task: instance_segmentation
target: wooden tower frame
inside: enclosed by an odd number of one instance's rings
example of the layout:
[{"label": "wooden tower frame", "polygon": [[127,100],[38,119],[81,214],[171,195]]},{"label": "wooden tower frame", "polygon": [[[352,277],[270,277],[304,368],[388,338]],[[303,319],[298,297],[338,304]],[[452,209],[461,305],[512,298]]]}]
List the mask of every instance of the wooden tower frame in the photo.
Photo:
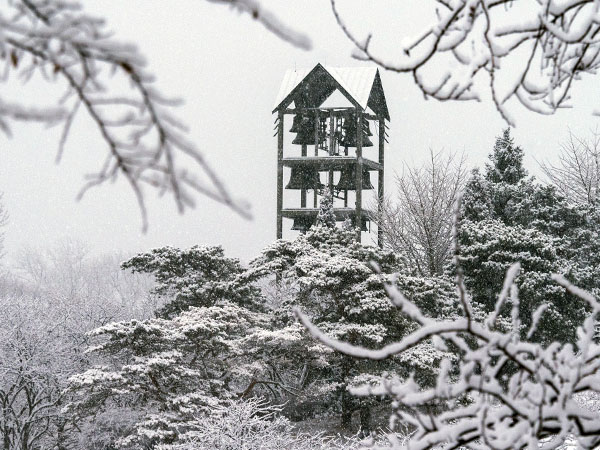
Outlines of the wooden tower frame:
[{"label": "wooden tower frame", "polygon": [[[379,199],[379,215],[384,195],[384,152],[386,140],[386,121],[390,119],[378,69],[369,67],[341,68],[325,67],[318,63],[312,70],[288,70],[285,75],[273,113],[277,113],[276,123],[277,133],[277,220],[276,227],[278,240],[283,237],[283,218],[299,219],[304,218],[316,219],[319,209],[317,203],[317,191],[315,187],[313,208],[306,208],[306,189],[301,189],[300,208],[284,208],[284,167],[309,169],[328,173],[328,185],[332,188],[334,171],[339,171],[353,167],[356,176],[355,185],[355,207],[348,207],[348,194],[345,190],[344,208],[334,207],[335,220],[353,219],[358,227],[358,239],[361,239],[360,225],[362,220],[369,220],[369,212],[363,208],[363,170],[378,172],[377,195]],[[363,157],[363,132],[356,132],[356,156],[342,156],[333,154],[334,124],[341,117],[356,119],[356,130],[363,130],[363,121],[372,121],[376,123],[378,131],[378,162]],[[307,145],[302,145],[300,157],[285,157],[284,150],[285,116],[298,114],[315,116],[315,146],[314,156],[308,156]],[[330,125],[328,151],[328,156],[319,156],[319,117],[328,117]],[[336,89],[353,105],[349,107],[321,107],[327,99]],[[383,246],[383,231],[378,228],[378,245]],[[368,109],[375,114],[370,114]]]}]

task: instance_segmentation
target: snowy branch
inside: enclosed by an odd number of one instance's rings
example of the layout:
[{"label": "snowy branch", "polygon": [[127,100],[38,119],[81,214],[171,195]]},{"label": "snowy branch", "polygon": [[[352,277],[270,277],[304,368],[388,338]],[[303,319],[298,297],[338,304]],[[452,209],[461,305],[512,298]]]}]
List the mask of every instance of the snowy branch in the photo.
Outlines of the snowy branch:
[{"label": "snowy branch", "polygon": [[[0,12],[0,55],[5,62],[4,73],[16,72],[26,83],[35,76],[64,90],[57,107],[28,107],[0,99],[0,129],[9,134],[9,120],[33,120],[62,125],[63,129],[56,160],[61,158],[73,121],[78,114],[85,112],[95,125],[108,151],[103,165],[95,174],[88,176],[79,198],[89,189],[121,176],[125,178],[134,192],[142,214],[143,228],[147,227],[144,185],[171,193],[180,212],[194,205],[195,194],[204,195],[227,205],[245,217],[249,217],[248,205],[232,197],[199,150],[184,137],[185,127],[170,111],[181,102],[162,95],[154,86],[154,77],[146,70],[146,62],[135,46],[117,41],[105,28],[103,20],[84,14],[78,2],[38,0],[11,1]],[[203,174],[203,180],[192,174],[186,167],[194,167]],[[126,89],[127,95],[116,94],[121,88]]]},{"label": "snowy branch", "polygon": [[573,83],[585,74],[595,75],[600,63],[600,19],[597,2],[590,0],[519,2],[507,0],[485,0],[429,1],[428,6],[435,14],[435,20],[413,36],[400,36],[399,55],[390,58],[373,48],[376,37],[369,33],[366,39],[360,39],[350,28],[340,13],[335,0],[331,0],[332,9],[339,26],[356,47],[355,58],[373,62],[389,71],[411,74],[414,81],[425,96],[441,100],[480,100],[482,89],[478,81],[481,74],[487,81],[487,88],[498,111],[508,124],[515,125],[506,107],[507,101],[514,99],[527,108],[541,114],[551,114],[560,108],[568,107]]},{"label": "snowy branch", "polygon": [[257,20],[268,30],[280,38],[299,48],[305,50],[309,50],[313,47],[310,38],[305,34],[300,32],[293,28],[288,26],[282,22],[272,13],[268,10],[262,7],[258,1],[254,0],[207,0],[216,3],[229,5],[233,8],[251,15],[253,19]]},{"label": "snowy branch", "polygon": [[[592,295],[573,285],[562,276],[553,277],[560,285],[589,304],[591,312],[579,330],[576,349],[570,344],[553,343],[547,347],[520,339],[522,331],[518,314],[518,293],[514,281],[519,268],[517,264],[509,270],[495,309],[482,324],[464,318],[451,322],[424,319],[421,327],[397,343],[388,345],[379,350],[369,350],[338,341],[327,336],[316,327],[297,309],[295,314],[315,338],[336,350],[358,358],[379,359],[400,353],[432,337],[438,347],[446,347],[444,342],[456,344],[461,351],[457,374],[453,373],[450,360],[443,361],[435,387],[424,389],[411,379],[383,380],[379,386],[364,386],[351,390],[355,395],[392,395],[397,403],[392,422],[398,419],[411,423],[417,430],[409,445],[411,449],[440,448],[558,448],[567,438],[576,439],[581,448],[595,448],[600,442],[600,415],[583,404],[586,397],[600,394],[599,372],[600,346],[593,341],[595,321],[600,310],[600,304]],[[505,331],[496,330],[495,320],[502,305],[512,303],[512,329]],[[388,290],[393,302],[410,310],[417,307],[391,286]],[[534,313],[533,328],[537,326],[543,308]],[[468,340],[469,346],[463,345]]]}]

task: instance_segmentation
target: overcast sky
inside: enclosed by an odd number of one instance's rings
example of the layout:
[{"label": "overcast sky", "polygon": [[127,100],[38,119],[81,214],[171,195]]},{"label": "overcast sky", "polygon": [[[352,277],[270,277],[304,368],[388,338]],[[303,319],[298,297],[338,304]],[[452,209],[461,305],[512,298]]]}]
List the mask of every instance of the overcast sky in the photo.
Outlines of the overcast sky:
[{"label": "overcast sky", "polygon": [[[93,171],[106,150],[95,129],[84,118],[76,123],[60,166],[54,163],[59,130],[47,130],[33,124],[16,127],[13,139],[2,138],[0,150],[0,189],[10,216],[5,242],[9,262],[24,247],[44,248],[69,238],[84,242],[93,253],[119,251],[131,253],[163,245],[186,247],[196,244],[222,244],[229,255],[249,260],[275,237],[276,138],[272,137],[274,116],[270,113],[286,68],[312,67],[317,63],[338,66],[363,65],[350,57],[352,46],[337,27],[327,1],[265,2],[282,20],[309,34],[315,49],[306,53],[280,40],[251,19],[225,7],[200,0],[119,0],[84,2],[89,11],[104,17],[118,38],[138,44],[164,93],[183,97],[187,103],[179,109],[179,116],[191,127],[190,135],[234,194],[251,201],[254,220],[248,221],[221,205],[200,197],[197,208],[180,216],[170,198],[158,199],[148,190],[150,228],[145,235],[141,233],[141,221],[133,194],[122,181],[94,189],[80,202],[75,201],[85,173]],[[390,141],[386,155],[386,190],[392,193],[394,171],[400,171],[404,162],[419,163],[429,150],[464,151],[470,166],[482,165],[493,146],[495,139],[506,126],[490,102],[450,104],[424,100],[408,75],[381,72],[382,80],[391,116]],[[549,117],[537,115],[513,104],[512,112],[518,123],[512,135],[525,150],[527,167],[533,174],[540,174],[535,160],[554,159],[560,142],[567,138],[569,129],[582,136],[596,127],[598,120],[590,114],[599,97],[597,80],[586,79],[573,91],[575,108]],[[404,31],[409,33],[428,17],[419,0],[412,1],[344,2],[343,12],[349,24],[358,34],[373,30],[375,44],[392,56]],[[28,94],[32,98],[52,101],[59,93],[47,87]],[[21,84],[12,82],[3,88],[21,96]],[[284,237],[293,237],[288,224],[284,224]]]}]

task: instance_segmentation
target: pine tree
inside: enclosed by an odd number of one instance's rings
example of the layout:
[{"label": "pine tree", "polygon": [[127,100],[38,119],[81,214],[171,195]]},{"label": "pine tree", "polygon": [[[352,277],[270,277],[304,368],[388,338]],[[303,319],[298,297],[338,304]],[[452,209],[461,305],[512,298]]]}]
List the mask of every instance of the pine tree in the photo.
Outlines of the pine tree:
[{"label": "pine tree", "polygon": [[172,318],[192,306],[211,306],[218,302],[227,301],[246,307],[258,309],[263,302],[260,296],[260,292],[256,287],[242,281],[239,277],[244,273],[244,269],[238,259],[226,257],[221,246],[196,246],[186,249],[180,249],[168,246],[154,249],[137,255],[122,263],[121,267],[135,272],[153,274],[157,282],[154,293],[169,299],[165,306],[157,311],[157,315],[164,318]]},{"label": "pine tree", "polygon": [[514,140],[510,135],[510,127],[503,131],[503,136],[497,138],[493,151],[489,156],[491,164],[486,164],[485,179],[492,183],[497,183],[516,184],[527,176],[527,172],[523,166],[523,159],[524,153],[520,146],[514,146]]},{"label": "pine tree", "polygon": [[[493,308],[506,271],[511,264],[517,261],[521,262],[522,270],[517,280],[520,289],[521,307],[524,329],[534,310],[545,302],[549,304],[534,339],[547,343],[556,340],[563,342],[574,341],[576,327],[585,311],[582,302],[554,283],[551,278],[552,273],[562,273],[577,284],[588,289],[594,288],[588,264],[582,264],[581,253],[577,248],[583,245],[580,238],[590,226],[587,212],[566,202],[552,186],[540,186],[533,177],[527,177],[527,172],[523,166],[523,150],[515,145],[508,129],[497,139],[483,178],[476,169],[467,184],[463,199],[460,235],[461,261],[466,277],[465,281],[473,296],[473,300],[489,312]],[[576,235],[580,242],[575,244]]]},{"label": "pine tree", "polygon": [[462,199],[462,218],[473,221],[479,221],[491,218],[492,211],[492,207],[489,190],[489,182],[481,176],[479,169],[473,169],[471,176],[465,187]]},{"label": "pine tree", "polygon": [[333,197],[331,192],[327,186],[324,190],[323,196],[320,201],[320,209],[318,214],[316,223],[333,229],[336,225],[336,221],[335,214],[333,208]]},{"label": "pine tree", "polygon": [[[276,313],[281,331],[275,338],[278,343],[283,335],[294,336],[289,358],[300,357],[307,366],[306,385],[310,386],[297,401],[296,409],[302,409],[302,403],[310,404],[313,411],[323,408],[333,408],[339,412],[342,425],[348,428],[353,410],[360,410],[362,431],[369,429],[372,402],[351,397],[347,389],[351,386],[376,381],[387,371],[407,377],[415,370],[417,380],[424,383],[432,379],[433,369],[442,356],[430,346],[422,346],[398,357],[379,362],[359,360],[342,355],[316,343],[310,339],[300,340],[297,336],[302,333],[292,314],[292,307],[296,306],[309,315],[320,328],[335,338],[369,348],[379,348],[406,335],[415,325],[389,301],[384,287],[402,267],[394,254],[375,247],[362,245],[355,239],[355,231],[317,225],[293,241],[279,240],[265,249],[260,256],[251,262],[248,275],[252,280],[277,275],[280,285],[290,286],[291,295],[283,299]],[[443,283],[425,283],[413,278],[400,277],[399,283],[404,284],[408,293],[415,292],[432,313],[439,314],[448,307],[453,291],[445,288]],[[378,266],[379,273],[372,271],[373,262]]]},{"label": "pine tree", "polygon": [[156,444],[174,443],[184,434],[199,428],[202,416],[209,415],[215,406],[224,405],[244,391],[252,379],[255,370],[261,363],[249,357],[255,350],[255,341],[247,338],[270,326],[268,317],[264,312],[264,299],[258,289],[246,278],[242,277],[244,270],[238,260],[226,257],[221,247],[195,246],[187,250],[165,247],[135,256],[121,265],[134,271],[154,274],[157,282],[155,292],[170,300],[157,314],[158,318],[141,321],[135,320],[110,323],[88,334],[93,344],[87,351],[101,363],[70,379],[71,404],[67,407],[73,416],[93,418],[103,409],[131,418],[113,443],[120,448],[155,448]]},{"label": "pine tree", "polygon": [[266,320],[262,315],[232,304],[224,304],[220,306],[193,307],[171,319],[156,318],[144,321],[135,320],[108,324],[93,331],[90,335],[95,344],[87,351],[100,357],[101,364],[71,378],[69,391],[73,398],[67,408],[75,417],[92,417],[105,408],[133,419],[120,436],[115,436],[118,448],[154,448],[158,444],[176,442],[180,436],[199,427],[198,417],[209,414],[216,405],[226,405],[241,387],[240,379],[247,382],[244,360],[240,355],[245,353],[245,338]]}]

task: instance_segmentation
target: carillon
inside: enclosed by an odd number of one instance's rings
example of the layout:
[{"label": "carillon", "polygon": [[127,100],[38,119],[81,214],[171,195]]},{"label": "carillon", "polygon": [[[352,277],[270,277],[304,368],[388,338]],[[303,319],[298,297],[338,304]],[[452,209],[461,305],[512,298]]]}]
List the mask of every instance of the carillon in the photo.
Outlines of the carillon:
[{"label": "carillon", "polygon": [[300,231],[301,233],[305,232],[313,225],[315,221],[315,217],[296,217],[293,221],[292,230]]},{"label": "carillon", "polygon": [[[356,166],[352,166],[344,169],[342,169],[340,177],[338,182],[335,188],[337,191],[348,190],[356,190]],[[363,173],[362,190],[370,190],[374,189],[373,185],[371,184],[369,171],[363,168]]]},{"label": "carillon", "polygon": [[[355,116],[351,114],[351,116],[344,119],[342,127],[343,131],[343,134],[340,140],[340,145],[347,147],[357,147],[358,140],[357,137],[357,121]],[[367,138],[372,135],[368,121],[364,121],[363,126],[362,147],[372,147],[373,143]]]},{"label": "carillon", "polygon": [[[384,151],[389,114],[378,69],[371,67],[337,68],[317,64],[312,70],[288,70],[284,77],[275,106],[278,150],[277,169],[277,238],[283,238],[283,218],[294,220],[290,229],[304,233],[317,221],[319,198],[324,195],[325,186],[333,193],[333,210],[337,221],[341,222],[349,218],[357,229],[357,238],[361,240],[361,232],[371,231],[368,226],[372,212],[363,209],[363,191],[374,191],[375,187],[370,180],[372,172],[377,173],[377,188],[374,194],[382,201],[384,194]],[[284,196],[288,204],[295,195],[297,207],[284,207]],[[291,116],[291,126],[287,133],[284,126],[285,117]],[[378,244],[382,246],[383,233],[378,229]],[[308,206],[309,201],[308,194],[312,194],[312,205]],[[371,130],[371,125],[375,126],[375,134]],[[286,175],[288,179],[284,185]]]},{"label": "carillon", "polygon": [[302,167],[296,166],[291,168],[291,173],[289,181],[285,188],[286,189],[322,189],[323,185],[320,181],[319,173],[316,169],[309,167]]}]

